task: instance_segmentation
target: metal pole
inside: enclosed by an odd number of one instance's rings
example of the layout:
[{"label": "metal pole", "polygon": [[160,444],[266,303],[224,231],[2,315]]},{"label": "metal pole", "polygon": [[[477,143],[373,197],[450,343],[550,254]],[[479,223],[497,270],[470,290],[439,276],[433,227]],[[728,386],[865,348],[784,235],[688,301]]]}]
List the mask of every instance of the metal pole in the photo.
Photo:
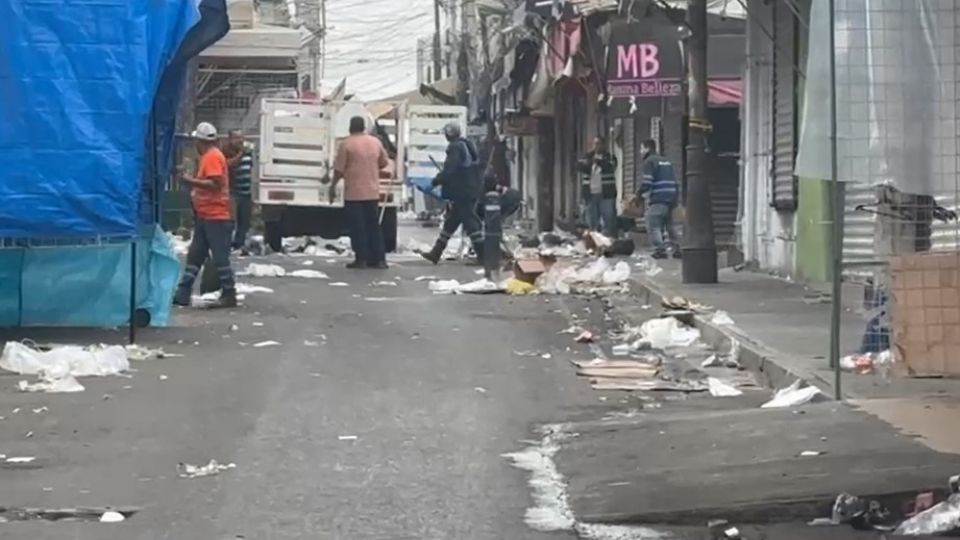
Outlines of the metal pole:
[{"label": "metal pole", "polygon": [[707,115],[707,59],[708,45],[707,0],[690,0],[687,13],[687,20],[692,33],[688,41],[689,119],[687,154],[687,174],[688,192],[686,197],[687,225],[683,248],[682,278],[684,283],[696,283],[709,284],[718,282],[717,255],[713,226],[712,205],[710,189],[710,180],[707,176],[706,135],[710,127]]},{"label": "metal pole", "polygon": [[835,24],[835,0],[828,0],[829,11],[830,89],[830,114],[831,180],[833,226],[832,245],[832,300],[829,355],[830,365],[834,370],[834,381],[835,399],[842,400],[842,373],[840,363],[840,326],[842,299],[843,222],[844,218],[844,193],[843,186],[838,177],[837,110],[836,83]]},{"label": "metal pole", "polygon": [[434,82],[440,80],[442,76],[441,37],[440,12],[440,6],[441,0],[434,0],[434,28],[433,51],[433,73],[430,82]]},{"label": "metal pole", "polygon": [[129,311],[129,342],[132,346],[136,341],[136,316],[137,304],[136,300],[137,280],[137,243],[135,238],[131,245],[130,286]]},{"label": "metal pole", "polygon": [[485,277],[490,280],[498,280],[501,263],[501,245],[502,229],[501,198],[498,191],[494,190],[486,193],[483,200],[484,208],[484,242],[482,258],[484,267]]}]

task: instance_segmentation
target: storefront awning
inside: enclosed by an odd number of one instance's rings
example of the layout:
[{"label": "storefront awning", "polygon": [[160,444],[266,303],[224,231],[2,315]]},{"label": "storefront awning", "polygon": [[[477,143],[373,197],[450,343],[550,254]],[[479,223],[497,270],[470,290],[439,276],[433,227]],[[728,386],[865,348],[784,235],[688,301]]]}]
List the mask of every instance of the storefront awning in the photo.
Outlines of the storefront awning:
[{"label": "storefront awning", "polygon": [[742,101],[742,80],[738,79],[731,79],[729,80],[710,80],[708,83],[708,102],[711,107],[735,107],[740,105]]}]

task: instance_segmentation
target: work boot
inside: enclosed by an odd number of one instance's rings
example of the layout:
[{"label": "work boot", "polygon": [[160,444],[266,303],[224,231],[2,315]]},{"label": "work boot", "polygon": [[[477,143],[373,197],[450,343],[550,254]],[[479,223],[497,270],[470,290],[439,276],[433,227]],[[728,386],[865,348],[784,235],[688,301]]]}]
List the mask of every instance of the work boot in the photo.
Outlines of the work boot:
[{"label": "work boot", "polygon": [[656,251],[652,254],[652,258],[658,260],[663,260],[668,258],[668,256],[667,252],[663,251]]},{"label": "work boot", "polygon": [[424,252],[419,250],[415,252],[428,261],[435,265],[439,264],[441,258],[443,253],[444,249],[438,245],[436,245],[428,252]]},{"label": "work boot", "polygon": [[356,269],[362,269],[367,268],[367,264],[364,261],[356,260],[346,265],[346,268],[351,270]]},{"label": "work boot", "polygon": [[385,270],[390,268],[386,261],[382,261],[378,263],[370,263],[367,267],[371,269]]},{"label": "work boot", "polygon": [[673,259],[677,259],[678,260],[682,259],[682,251],[680,250],[675,250],[672,255]]},{"label": "work boot", "polygon": [[238,307],[238,301],[236,293],[236,289],[223,289],[218,300],[214,303],[207,306],[212,309],[226,309]]},{"label": "work boot", "polygon": [[173,300],[173,305],[181,307],[190,307],[192,302],[191,293],[189,289],[178,288]]}]

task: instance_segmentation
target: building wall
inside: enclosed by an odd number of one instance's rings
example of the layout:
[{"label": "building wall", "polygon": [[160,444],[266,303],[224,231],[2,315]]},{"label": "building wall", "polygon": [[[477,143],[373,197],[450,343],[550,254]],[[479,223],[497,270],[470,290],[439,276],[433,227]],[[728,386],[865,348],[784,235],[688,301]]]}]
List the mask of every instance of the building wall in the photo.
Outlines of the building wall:
[{"label": "building wall", "polygon": [[797,248],[795,232],[795,213],[778,211],[772,207],[771,159],[773,142],[772,92],[773,45],[766,31],[772,25],[772,9],[762,0],[751,0],[749,5],[751,14],[747,24],[747,53],[741,130],[740,244],[746,261],[756,265],[763,270],[789,276],[795,275],[795,256]]}]

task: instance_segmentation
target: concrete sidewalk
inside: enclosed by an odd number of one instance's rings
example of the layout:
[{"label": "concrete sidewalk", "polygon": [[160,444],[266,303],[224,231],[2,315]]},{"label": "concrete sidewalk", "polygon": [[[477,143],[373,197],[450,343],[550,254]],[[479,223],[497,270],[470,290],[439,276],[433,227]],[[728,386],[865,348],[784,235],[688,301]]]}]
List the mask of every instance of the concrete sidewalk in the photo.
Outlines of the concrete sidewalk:
[{"label": "concrete sidewalk", "polygon": [[[664,261],[659,264],[664,271],[652,278],[639,273],[632,282],[632,291],[647,305],[658,305],[663,297],[679,296],[727,312],[736,324],[732,326],[719,326],[712,323],[709,315],[697,317],[697,324],[707,342],[722,348],[733,336],[742,344],[741,362],[746,367],[758,373],[762,381],[772,387],[783,387],[798,377],[818,386],[829,396],[834,395],[834,374],[828,365],[831,302],[818,292],[802,285],[764,274],[721,270],[719,285],[691,285],[682,283],[679,261]],[[841,385],[843,396],[853,399],[894,398],[950,395],[960,397],[960,381],[941,379],[914,379],[892,375],[886,380],[878,376],[843,373]],[[841,352],[844,356],[858,351],[867,320],[852,308],[844,308],[841,327]]]}]

